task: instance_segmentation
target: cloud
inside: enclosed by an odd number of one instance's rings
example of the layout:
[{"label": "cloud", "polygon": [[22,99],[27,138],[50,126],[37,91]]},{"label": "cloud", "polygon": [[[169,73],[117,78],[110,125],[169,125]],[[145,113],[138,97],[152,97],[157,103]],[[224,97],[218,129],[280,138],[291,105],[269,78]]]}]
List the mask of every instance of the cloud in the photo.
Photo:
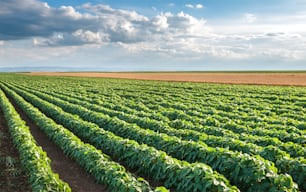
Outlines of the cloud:
[{"label": "cloud", "polygon": [[40,2],[35,0],[4,0],[0,2],[0,40],[13,40],[26,38],[34,36],[42,36],[46,37],[52,35],[53,32],[60,31],[71,32],[81,28],[81,26],[87,22],[88,20],[87,16],[79,13],[71,6],[63,6],[59,8],[53,8],[49,7],[47,3]]},{"label": "cloud", "polygon": [[206,21],[202,19],[198,19],[182,12],[177,14],[167,13],[162,13],[151,18],[149,18],[134,11],[115,9],[107,5],[98,4],[94,5],[88,3],[76,8],[69,6],[62,6],[58,8],[52,8],[46,3],[35,0],[5,0],[0,3],[0,34],[0,40],[14,40],[31,38],[35,38],[34,45],[49,46],[93,44],[100,44],[110,42],[115,42],[132,43],[157,39],[164,35],[169,37],[172,32],[172,36],[185,35],[198,35],[205,34],[207,30],[205,26]]},{"label": "cloud", "polygon": [[[278,59],[306,60],[306,32],[304,27],[297,26],[298,32],[290,31],[284,32],[287,26],[283,24],[283,28],[272,25],[258,25],[256,14],[248,13],[243,15],[244,22],[239,21],[239,26],[231,22],[228,26],[224,25],[218,30],[216,26],[208,26],[205,18],[197,18],[184,12],[174,13],[168,12],[160,13],[150,18],[134,11],[113,8],[107,5],[99,5],[85,4],[79,7],[63,6],[57,8],[51,7],[46,3],[35,0],[1,0],[0,5],[0,46],[5,47],[7,41],[19,42],[28,40],[35,50],[50,48],[54,54],[59,50],[70,49],[76,49],[88,46],[101,48],[110,49],[108,57],[112,57],[112,52],[118,52],[118,46],[126,58],[133,53],[142,58],[151,54],[155,57],[180,59],[185,60],[208,60],[212,58],[223,60],[245,61],[259,58],[260,60],[273,58]],[[185,5],[197,9],[204,8],[201,4]],[[30,56],[35,55],[39,58],[39,54],[31,53]],[[3,50],[2,55],[7,54]]]},{"label": "cloud", "polygon": [[[23,44],[28,40],[22,40],[17,43],[12,43],[11,42],[9,46],[4,46],[0,51],[0,63],[4,64],[5,65],[9,64],[1,61],[9,60],[13,62],[10,64],[18,64],[16,63],[22,64],[23,62],[24,66],[27,62],[34,61],[42,61],[46,60],[47,61],[51,58],[52,58],[60,56],[66,56],[70,54],[76,50],[76,47],[69,47],[69,49],[66,48],[68,47],[37,47],[27,44],[24,45],[24,47],[20,47],[22,43]],[[35,42],[34,38],[33,40],[33,44]],[[15,56],[18,55],[18,57]]]},{"label": "cloud", "polygon": [[[110,41],[133,41],[137,40],[137,36],[135,34],[138,30],[133,26],[147,21],[148,19],[144,16],[138,14],[134,11],[116,10],[104,5],[98,5],[94,6],[87,4],[82,7],[82,14],[73,7],[69,6],[62,6],[58,8],[53,8],[42,2],[35,0],[5,0],[0,3],[0,40],[15,40],[33,37],[54,38],[54,34],[62,34],[63,38],[74,37],[85,43],[87,42],[92,43],[92,39],[88,36],[93,36],[92,34],[103,35],[105,32],[109,34]],[[83,31],[82,35],[76,35],[75,31]],[[97,42],[99,42],[99,38],[95,38]],[[69,41],[61,41],[65,43]]]},{"label": "cloud", "polygon": [[194,5],[190,4],[186,4],[185,7],[190,8],[194,8]]},{"label": "cloud", "polygon": [[63,45],[68,46],[72,46],[88,44],[94,44],[99,45],[104,43],[108,41],[108,35],[97,32],[93,32],[88,30],[84,31],[83,29],[79,29],[72,33],[57,33],[53,34],[50,38],[33,38],[33,45],[38,46],[59,46]]},{"label": "cloud", "polygon": [[244,14],[244,18],[245,22],[250,23],[254,23],[257,19],[257,17],[253,14],[249,13],[245,13],[247,14]]},{"label": "cloud", "polygon": [[200,9],[204,8],[205,7],[201,4],[196,4],[195,8]]},{"label": "cloud", "polygon": [[190,4],[185,4],[185,7],[193,9],[201,9],[205,7],[201,4],[194,4],[196,5]]},{"label": "cloud", "polygon": [[[151,20],[155,21],[157,19],[161,20],[162,18],[163,22],[158,22],[168,29],[164,32],[169,32],[173,34],[174,36],[177,35],[182,35],[183,32],[186,35],[205,35],[209,29],[205,24],[206,24],[206,20],[202,19],[198,19],[190,15],[183,12],[179,12],[177,15],[167,12],[168,13],[158,15]],[[154,25],[157,22],[153,22]]]},{"label": "cloud", "polygon": [[297,62],[306,60],[306,37],[305,39],[306,34],[284,33],[280,32],[278,33],[236,34],[219,34],[209,33],[204,36],[198,36],[194,35],[186,36],[180,36],[176,37],[172,36],[166,37],[162,40],[149,42],[140,42],[132,44],[120,44],[123,48],[133,53],[141,53],[160,54],[160,57],[165,57],[180,58],[183,60],[188,59],[193,62],[200,60],[204,62],[207,61],[216,60],[224,62],[235,61],[243,61],[247,63],[251,61],[266,62],[270,61],[279,62]]}]

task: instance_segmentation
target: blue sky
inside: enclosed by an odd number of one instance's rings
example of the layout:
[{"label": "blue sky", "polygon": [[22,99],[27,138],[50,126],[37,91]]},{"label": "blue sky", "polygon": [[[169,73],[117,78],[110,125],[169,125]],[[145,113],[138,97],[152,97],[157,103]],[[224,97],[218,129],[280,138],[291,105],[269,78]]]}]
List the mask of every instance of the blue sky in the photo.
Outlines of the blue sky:
[{"label": "blue sky", "polygon": [[[131,10],[135,10],[143,14],[147,14],[148,9],[154,7],[159,11],[175,11],[173,12],[181,11],[192,12],[199,16],[203,16],[211,18],[218,17],[223,18],[224,14],[229,15],[235,15],[240,13],[249,12],[264,12],[269,13],[278,11],[281,13],[287,12],[290,13],[294,13],[297,11],[302,11],[306,8],[297,5],[305,4],[302,0],[295,0],[291,1],[285,0],[268,0],[270,1],[262,0],[233,0],[229,1],[223,0],[217,0],[195,1],[194,0],[188,1],[183,0],[183,1],[147,0],[119,0],[115,1],[111,0],[103,0],[87,1],[81,0],[77,1],[65,0],[57,1],[59,0],[48,0],[48,4],[55,7],[59,7],[63,5],[67,5],[76,6],[90,2],[90,3],[95,4],[105,4],[109,5],[114,8],[127,9]],[[202,4],[206,8],[196,11],[186,8],[185,4],[193,4],[191,5]]]},{"label": "blue sky", "polygon": [[104,70],[108,71],[185,70],[306,70],[306,0],[230,0],[181,1],[143,0],[121,0],[117,1],[105,0],[86,1],[58,0],[43,1],[35,0],[1,0],[0,5],[0,71],[6,68],[38,70]]}]

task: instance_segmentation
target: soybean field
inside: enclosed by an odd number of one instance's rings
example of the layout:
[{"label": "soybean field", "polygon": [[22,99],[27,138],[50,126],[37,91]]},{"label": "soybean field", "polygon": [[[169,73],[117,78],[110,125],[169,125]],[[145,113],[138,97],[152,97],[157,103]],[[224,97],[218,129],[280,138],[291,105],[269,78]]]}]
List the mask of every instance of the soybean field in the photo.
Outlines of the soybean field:
[{"label": "soybean field", "polygon": [[[19,74],[0,74],[0,97],[1,119],[5,119],[8,135],[19,155],[17,159],[29,185],[30,191],[84,191],[145,192],[152,191],[167,192],[218,192],[227,191],[260,192],[270,191],[275,192],[306,191],[306,87],[249,85],[235,85],[204,83],[172,82],[99,78],[30,76]],[[0,150],[5,146],[0,136]],[[0,169],[0,176],[6,174]],[[0,159],[5,158],[0,151]]]}]

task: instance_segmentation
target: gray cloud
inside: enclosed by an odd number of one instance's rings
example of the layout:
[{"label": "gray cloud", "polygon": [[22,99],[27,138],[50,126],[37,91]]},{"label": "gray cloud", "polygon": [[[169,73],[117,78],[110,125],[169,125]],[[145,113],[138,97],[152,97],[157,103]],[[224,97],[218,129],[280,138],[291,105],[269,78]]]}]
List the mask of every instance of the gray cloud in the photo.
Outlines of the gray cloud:
[{"label": "gray cloud", "polygon": [[158,38],[163,35],[171,34],[175,35],[182,34],[189,35],[195,32],[193,30],[201,29],[206,22],[201,19],[199,20],[187,14],[181,13],[175,15],[168,13],[158,15],[152,18],[148,18],[133,11],[114,9],[107,5],[97,5],[85,4],[76,8],[69,6],[62,6],[58,8],[52,8],[46,3],[41,2],[37,0],[2,0],[0,3],[0,40],[16,40],[36,37],[36,45],[54,46],[61,45],[100,44],[103,42],[115,42],[132,43],[151,40]]},{"label": "gray cloud", "polygon": [[87,16],[82,15],[74,10],[74,8],[62,6],[62,7],[56,9],[50,7],[45,3],[34,0],[4,0],[0,2],[0,39],[5,40],[13,40],[26,38],[35,36],[39,36],[46,37],[51,35],[55,32],[59,31],[71,32],[76,30],[86,24],[88,20]]}]

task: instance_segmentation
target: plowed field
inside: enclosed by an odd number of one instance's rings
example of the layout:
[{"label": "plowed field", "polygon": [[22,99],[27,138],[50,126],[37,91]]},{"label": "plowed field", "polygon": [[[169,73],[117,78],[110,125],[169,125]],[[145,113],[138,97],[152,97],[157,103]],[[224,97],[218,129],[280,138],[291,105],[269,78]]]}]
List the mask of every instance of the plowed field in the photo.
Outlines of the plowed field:
[{"label": "plowed field", "polygon": [[302,86],[306,86],[306,73],[203,73],[198,72],[174,73],[136,73],[81,73],[67,73],[45,72],[34,72],[30,75],[36,75],[59,76],[66,76],[89,77],[96,77],[119,78],[135,79],[144,80],[153,80],[176,81],[199,82],[221,83],[232,84],[248,84],[271,85],[287,85]]}]

